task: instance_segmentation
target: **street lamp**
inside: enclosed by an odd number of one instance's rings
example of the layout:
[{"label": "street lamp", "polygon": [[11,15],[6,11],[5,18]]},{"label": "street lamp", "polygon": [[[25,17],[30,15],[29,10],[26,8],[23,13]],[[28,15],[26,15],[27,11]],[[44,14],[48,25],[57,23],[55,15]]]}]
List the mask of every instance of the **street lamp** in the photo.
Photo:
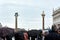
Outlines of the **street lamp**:
[{"label": "street lamp", "polygon": [[18,13],[16,12],[14,16],[15,16],[15,32],[17,32],[17,23]]},{"label": "street lamp", "polygon": [[44,40],[44,16],[45,18],[44,10],[41,15],[42,17],[42,32],[43,36],[42,40]]}]

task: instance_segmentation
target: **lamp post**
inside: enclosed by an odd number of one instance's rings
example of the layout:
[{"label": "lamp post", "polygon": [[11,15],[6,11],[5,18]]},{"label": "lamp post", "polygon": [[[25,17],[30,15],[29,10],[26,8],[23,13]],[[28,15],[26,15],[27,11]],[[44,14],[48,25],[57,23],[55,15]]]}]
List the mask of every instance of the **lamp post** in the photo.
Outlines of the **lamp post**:
[{"label": "lamp post", "polygon": [[45,15],[43,10],[42,15],[42,33],[43,35],[42,40],[44,40],[44,19]]},{"label": "lamp post", "polygon": [[16,12],[14,16],[15,16],[15,32],[17,32],[17,23],[18,13]]}]

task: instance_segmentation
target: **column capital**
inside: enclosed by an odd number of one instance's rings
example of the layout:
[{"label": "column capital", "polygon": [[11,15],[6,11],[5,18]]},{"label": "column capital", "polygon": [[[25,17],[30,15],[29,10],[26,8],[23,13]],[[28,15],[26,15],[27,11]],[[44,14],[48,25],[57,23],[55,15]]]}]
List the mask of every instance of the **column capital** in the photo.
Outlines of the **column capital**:
[{"label": "column capital", "polygon": [[14,16],[18,17],[16,16],[18,16],[18,12],[16,12]]},{"label": "column capital", "polygon": [[45,16],[44,11],[43,11],[41,15],[44,16]]}]

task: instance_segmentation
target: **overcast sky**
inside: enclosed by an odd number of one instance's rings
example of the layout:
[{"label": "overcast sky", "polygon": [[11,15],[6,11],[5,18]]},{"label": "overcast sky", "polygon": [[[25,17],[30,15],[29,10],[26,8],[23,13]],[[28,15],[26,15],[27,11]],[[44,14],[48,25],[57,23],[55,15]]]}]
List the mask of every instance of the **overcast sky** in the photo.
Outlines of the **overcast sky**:
[{"label": "overcast sky", "polygon": [[41,16],[43,9],[45,13],[45,28],[47,28],[51,27],[51,26],[53,23],[52,17],[53,11],[53,7],[54,9],[55,10],[60,7],[60,0],[0,0],[0,21],[4,27],[6,24],[8,27],[15,28],[14,26],[16,25],[14,25],[15,21],[14,22],[15,17],[14,16],[15,12],[18,12],[19,16],[18,17],[18,26],[19,28],[32,29],[42,29],[42,17]]}]

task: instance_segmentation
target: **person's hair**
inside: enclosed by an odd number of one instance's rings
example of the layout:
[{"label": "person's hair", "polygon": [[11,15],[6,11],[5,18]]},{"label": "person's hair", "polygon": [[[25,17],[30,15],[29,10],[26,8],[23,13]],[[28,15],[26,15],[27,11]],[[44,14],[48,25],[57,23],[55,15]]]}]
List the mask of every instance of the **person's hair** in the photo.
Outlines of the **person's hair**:
[{"label": "person's hair", "polygon": [[57,28],[55,24],[53,25],[52,26],[52,31],[56,32],[57,30]]}]

